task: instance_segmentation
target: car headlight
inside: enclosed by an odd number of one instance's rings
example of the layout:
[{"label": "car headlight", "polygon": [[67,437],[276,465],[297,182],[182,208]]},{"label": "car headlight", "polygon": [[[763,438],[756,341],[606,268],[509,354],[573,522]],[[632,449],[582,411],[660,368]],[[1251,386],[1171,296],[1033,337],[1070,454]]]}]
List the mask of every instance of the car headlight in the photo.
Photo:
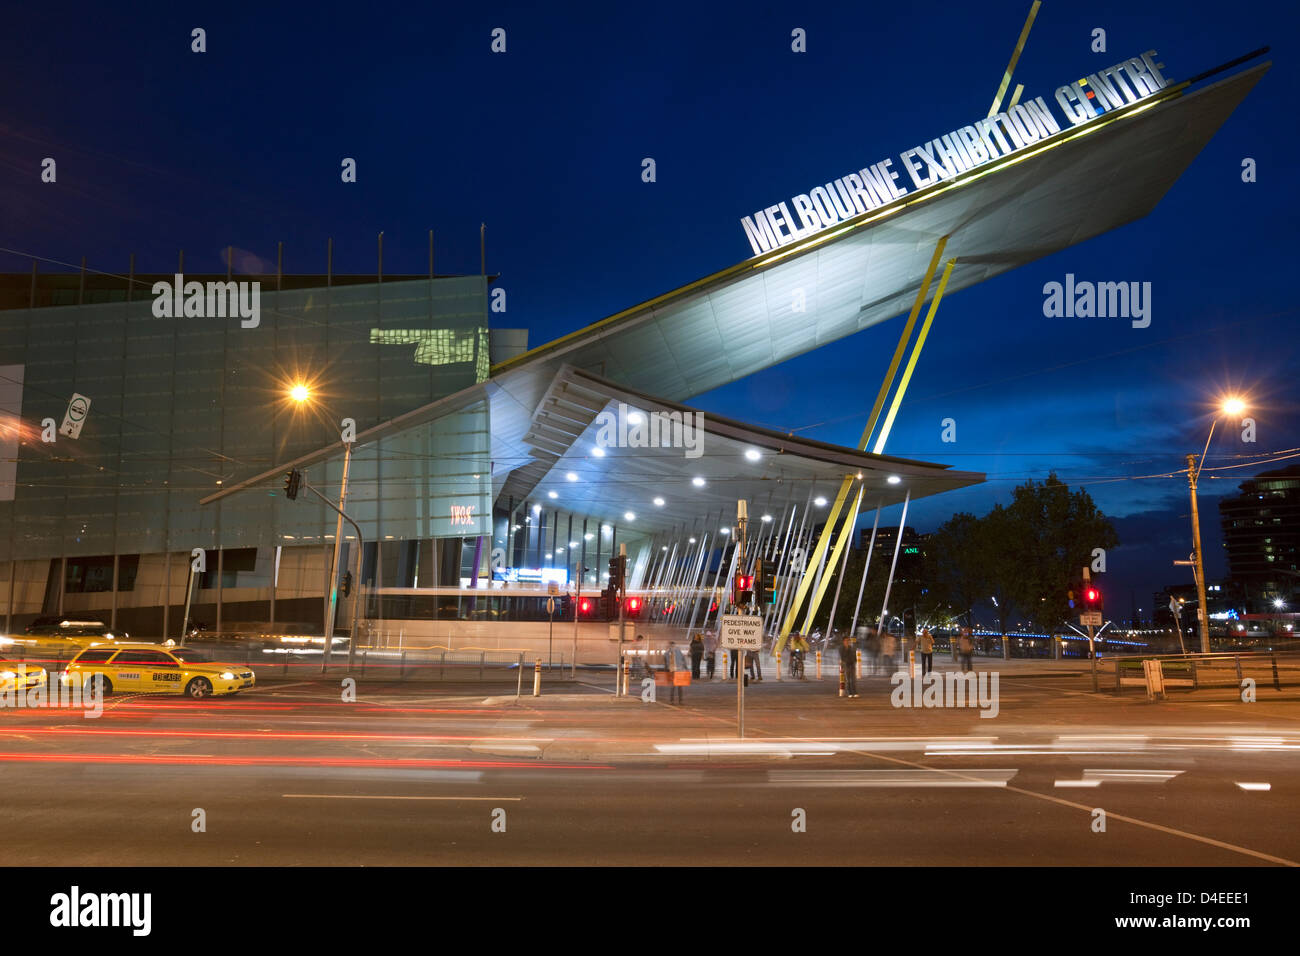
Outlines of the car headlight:
[{"label": "car headlight", "polygon": [[226,671],[228,672],[224,672],[219,676],[224,680],[234,680],[236,675],[232,672]]},{"label": "car headlight", "polygon": [[4,671],[0,671],[0,679],[12,679],[17,676],[16,672],[11,670],[6,670]]}]

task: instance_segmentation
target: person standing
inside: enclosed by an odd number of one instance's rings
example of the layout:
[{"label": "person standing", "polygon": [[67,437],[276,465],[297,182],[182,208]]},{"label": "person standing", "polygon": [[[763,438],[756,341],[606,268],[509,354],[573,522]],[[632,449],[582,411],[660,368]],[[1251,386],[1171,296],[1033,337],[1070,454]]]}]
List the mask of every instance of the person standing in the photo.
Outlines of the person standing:
[{"label": "person standing", "polygon": [[706,630],[704,638],[704,651],[707,668],[707,675],[709,680],[713,680],[715,672],[716,657],[717,649],[717,640],[716,636],[712,630]]},{"label": "person standing", "polygon": [[841,671],[844,675],[845,687],[845,696],[849,698],[855,698],[859,697],[856,687],[856,649],[850,635],[845,634],[841,641],[839,650]]},{"label": "person standing", "polygon": [[867,639],[867,649],[868,657],[871,667],[871,676],[875,676],[880,666],[881,641],[878,630],[872,628]]},{"label": "person standing", "polygon": [[704,644],[698,631],[693,637],[689,645],[691,664],[691,675],[693,680],[700,680],[700,666],[704,652]]},{"label": "person standing", "polygon": [[930,630],[927,626],[922,631],[918,639],[918,647],[921,657],[923,677],[933,670],[933,659],[934,639]]}]

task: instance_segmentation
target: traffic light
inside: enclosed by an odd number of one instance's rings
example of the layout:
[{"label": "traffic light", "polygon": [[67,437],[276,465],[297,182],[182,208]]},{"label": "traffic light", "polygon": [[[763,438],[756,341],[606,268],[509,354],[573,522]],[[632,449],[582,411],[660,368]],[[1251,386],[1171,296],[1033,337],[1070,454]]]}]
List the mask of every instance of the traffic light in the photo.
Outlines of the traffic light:
[{"label": "traffic light", "polygon": [[771,605],[776,603],[775,590],[775,582],[770,564],[766,566],[761,558],[756,561],[754,590],[757,601],[760,605]]},{"label": "traffic light", "polygon": [[642,599],[636,596],[627,598],[626,603],[627,616],[630,618],[638,615],[642,608]]},{"label": "traffic light", "polygon": [[616,620],[618,616],[617,591],[611,587],[601,591],[600,606],[601,612],[601,616],[607,620]]},{"label": "traffic light", "polygon": [[1103,610],[1103,602],[1102,595],[1098,587],[1094,584],[1089,583],[1084,585],[1081,592],[1083,607],[1087,611],[1094,611],[1099,612]]},{"label": "traffic light", "polygon": [[916,636],[916,619],[914,607],[910,607],[903,610],[902,616],[904,631],[904,635],[910,638]]},{"label": "traffic light", "polygon": [[734,603],[739,606],[749,605],[753,599],[753,588],[754,576],[737,573],[735,583],[733,597]]},{"label": "traffic light", "polygon": [[302,472],[296,469],[292,469],[286,474],[285,479],[284,489],[286,497],[290,500],[296,500],[302,479]]},{"label": "traffic light", "polygon": [[609,558],[608,574],[610,588],[616,591],[622,591],[626,583],[626,557],[621,555]]},{"label": "traffic light", "polygon": [[593,609],[593,604],[590,598],[586,597],[581,597],[578,602],[578,613],[580,617],[589,617]]},{"label": "traffic light", "polygon": [[353,574],[349,569],[345,574],[340,585],[340,594],[345,598],[350,596],[353,584]]}]

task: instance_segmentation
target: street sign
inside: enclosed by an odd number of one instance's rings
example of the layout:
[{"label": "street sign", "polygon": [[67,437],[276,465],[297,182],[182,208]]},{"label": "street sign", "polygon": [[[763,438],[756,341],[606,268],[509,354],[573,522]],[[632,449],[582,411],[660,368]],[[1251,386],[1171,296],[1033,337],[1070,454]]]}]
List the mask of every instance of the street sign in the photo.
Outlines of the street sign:
[{"label": "street sign", "polygon": [[552,598],[548,598],[546,606],[547,611],[548,615],[553,615],[555,610],[555,601],[553,597]]},{"label": "street sign", "polygon": [[763,635],[763,620],[761,616],[738,615],[721,615],[719,633],[721,647],[730,649],[761,650]]},{"label": "street sign", "polygon": [[59,429],[59,433],[74,439],[79,438],[91,402],[89,398],[79,393],[74,393],[68,405],[62,425]]},{"label": "street sign", "polygon": [[1097,611],[1095,612],[1083,612],[1080,616],[1080,624],[1084,626],[1101,626],[1103,622],[1102,617],[1102,612]]},{"label": "street sign", "polygon": [[548,594],[555,595],[560,593],[560,589],[559,582],[552,580],[548,582]]}]

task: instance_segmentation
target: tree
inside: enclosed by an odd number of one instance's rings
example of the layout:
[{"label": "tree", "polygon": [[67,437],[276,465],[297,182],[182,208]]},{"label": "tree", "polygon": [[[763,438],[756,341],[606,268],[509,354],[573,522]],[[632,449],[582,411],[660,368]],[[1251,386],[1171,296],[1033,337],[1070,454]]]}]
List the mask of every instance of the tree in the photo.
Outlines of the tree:
[{"label": "tree", "polygon": [[981,524],[981,519],[970,513],[957,513],[930,536],[925,549],[929,573],[928,582],[936,600],[952,605],[959,616],[964,616],[966,624],[973,626],[973,607],[987,598],[989,592],[986,565],[987,537]]}]

